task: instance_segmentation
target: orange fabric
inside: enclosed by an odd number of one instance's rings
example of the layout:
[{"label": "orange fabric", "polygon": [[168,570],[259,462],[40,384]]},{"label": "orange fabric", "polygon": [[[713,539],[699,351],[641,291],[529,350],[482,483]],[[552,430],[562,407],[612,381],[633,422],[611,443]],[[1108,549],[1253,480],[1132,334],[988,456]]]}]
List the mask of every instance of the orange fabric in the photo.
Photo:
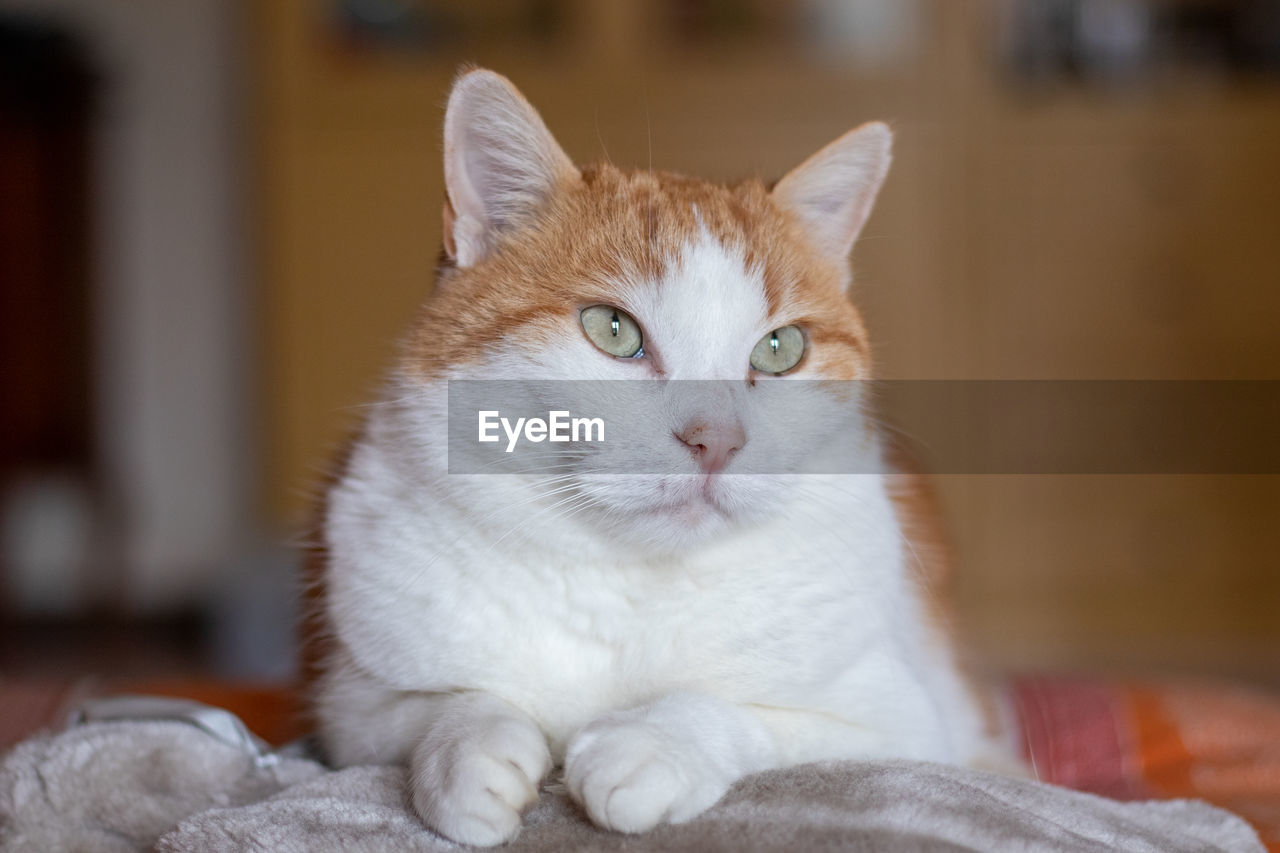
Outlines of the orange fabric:
[{"label": "orange fabric", "polygon": [[1228,685],[1185,682],[1123,683],[1044,678],[1020,680],[1013,691],[1025,738],[1027,756],[1040,780],[1120,799],[1200,798],[1249,820],[1271,853],[1280,853],[1280,695]]},{"label": "orange fabric", "polygon": [[1199,797],[1238,814],[1253,824],[1270,852],[1280,853],[1280,703],[1274,695],[1218,685],[1167,685],[1132,687],[1131,700],[1139,732],[1143,774],[1154,792],[1163,797]]},{"label": "orange fabric", "polygon": [[1144,780],[1155,790],[1168,797],[1187,797],[1196,795],[1191,772],[1193,760],[1184,743],[1180,729],[1165,711],[1162,691],[1148,687],[1137,687],[1129,691],[1137,740],[1137,754],[1140,760]]},{"label": "orange fabric", "polygon": [[305,705],[299,691],[277,685],[230,684],[211,681],[160,681],[115,685],[120,692],[179,697],[226,709],[241,718],[250,730],[271,744],[278,746],[307,734],[310,727]]}]

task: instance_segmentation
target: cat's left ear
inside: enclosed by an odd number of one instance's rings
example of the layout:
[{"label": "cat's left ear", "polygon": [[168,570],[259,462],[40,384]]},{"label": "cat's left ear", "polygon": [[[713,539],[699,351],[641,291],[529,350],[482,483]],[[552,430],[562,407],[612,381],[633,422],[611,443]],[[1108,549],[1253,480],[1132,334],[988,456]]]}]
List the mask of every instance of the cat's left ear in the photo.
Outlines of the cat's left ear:
[{"label": "cat's left ear", "polygon": [[810,157],[780,180],[773,190],[774,201],[798,218],[815,243],[825,254],[843,259],[847,255],[870,213],[877,194],[887,174],[891,159],[892,132],[883,122],[870,122],[846,133]]},{"label": "cat's left ear", "polygon": [[494,251],[506,234],[531,220],[561,184],[580,179],[580,175],[533,107],[508,79],[492,71],[474,68],[458,77],[450,94],[444,124],[444,168],[447,197],[444,209],[444,241],[446,253],[461,267],[470,267]]}]

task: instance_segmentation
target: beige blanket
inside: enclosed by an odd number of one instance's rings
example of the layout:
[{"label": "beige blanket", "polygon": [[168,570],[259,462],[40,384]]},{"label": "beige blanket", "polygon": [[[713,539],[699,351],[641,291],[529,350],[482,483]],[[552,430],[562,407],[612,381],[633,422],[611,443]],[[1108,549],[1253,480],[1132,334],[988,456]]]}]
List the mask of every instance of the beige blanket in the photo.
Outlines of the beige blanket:
[{"label": "beige blanket", "polygon": [[[21,743],[0,762],[0,851],[56,851],[436,851],[460,849],[427,830],[408,809],[403,768],[369,766],[333,772],[312,760],[267,752],[228,715],[211,711],[195,722],[178,713],[145,719],[90,722]],[[594,829],[557,783],[547,783],[520,836],[503,851],[891,851],[1234,851],[1262,851],[1254,831],[1236,816],[1197,801],[1123,803],[1047,785],[918,761],[816,763],[744,779],[714,808],[688,824],[660,828],[645,836],[623,836]]]}]

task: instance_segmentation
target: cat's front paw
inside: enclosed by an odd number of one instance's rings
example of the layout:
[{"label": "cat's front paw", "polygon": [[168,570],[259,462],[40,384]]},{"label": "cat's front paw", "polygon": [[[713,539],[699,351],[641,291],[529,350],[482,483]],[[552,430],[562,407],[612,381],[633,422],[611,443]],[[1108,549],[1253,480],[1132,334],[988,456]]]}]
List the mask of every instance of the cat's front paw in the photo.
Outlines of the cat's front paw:
[{"label": "cat's front paw", "polygon": [[532,722],[509,716],[495,716],[437,728],[417,745],[412,756],[410,783],[414,808],[427,825],[451,841],[478,846],[493,846],[513,839],[520,829],[523,810],[537,800],[539,782],[550,768],[551,761],[546,739]]},{"label": "cat's front paw", "polygon": [[565,777],[571,794],[599,827],[627,833],[642,833],[664,822],[679,823],[695,817],[719,800],[733,782],[693,746],[677,741],[650,723],[604,718],[589,725],[574,738],[567,751]]}]

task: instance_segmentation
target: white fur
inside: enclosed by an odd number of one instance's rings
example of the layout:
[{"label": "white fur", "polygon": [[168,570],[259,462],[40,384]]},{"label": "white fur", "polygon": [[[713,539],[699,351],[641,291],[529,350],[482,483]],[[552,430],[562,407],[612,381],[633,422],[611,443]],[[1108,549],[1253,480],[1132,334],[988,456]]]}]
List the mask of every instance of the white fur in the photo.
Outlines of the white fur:
[{"label": "white fur", "polygon": [[[599,825],[632,833],[697,815],[747,772],[820,759],[897,756],[963,763],[980,750],[979,719],[944,651],[926,629],[883,475],[722,475],[706,499],[694,459],[671,432],[701,407],[734,412],[747,425],[748,441],[733,464],[801,462],[822,447],[824,424],[795,424],[777,435],[752,420],[757,391],[745,383],[747,359],[756,340],[788,318],[769,316],[759,273],[746,268],[740,252],[703,234],[688,246],[663,281],[618,281],[620,305],[643,323],[653,360],[615,360],[592,347],[567,307],[562,330],[533,348],[505,345],[484,362],[455,370],[451,378],[629,378],[736,379],[742,388],[710,402],[666,390],[681,383],[656,383],[644,421],[633,425],[636,458],[611,459],[619,471],[603,477],[589,456],[573,471],[570,491],[535,477],[446,474],[446,384],[398,377],[373,415],[342,480],[331,493],[327,523],[329,612],[339,646],[319,699],[322,730],[335,762],[408,761],[419,813],[437,830],[460,843],[491,844],[511,838],[551,759],[564,763],[569,790]],[[620,472],[646,454],[655,454],[681,473],[628,476]],[[865,452],[877,453],[868,431]]]}]

